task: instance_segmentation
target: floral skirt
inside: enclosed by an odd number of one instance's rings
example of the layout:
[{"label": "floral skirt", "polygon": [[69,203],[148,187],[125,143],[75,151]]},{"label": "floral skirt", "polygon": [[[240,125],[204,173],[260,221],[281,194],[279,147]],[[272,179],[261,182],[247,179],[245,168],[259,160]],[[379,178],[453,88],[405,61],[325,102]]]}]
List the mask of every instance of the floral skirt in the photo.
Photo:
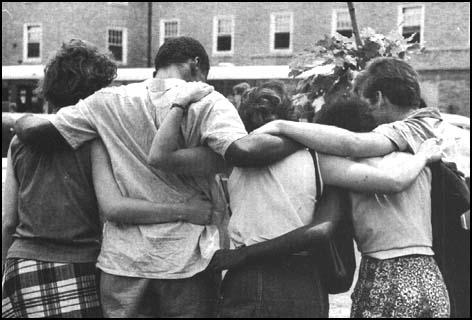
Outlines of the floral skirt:
[{"label": "floral skirt", "polygon": [[393,259],[379,260],[368,257],[363,257],[361,262],[358,279],[352,297],[351,318],[401,318],[405,317],[414,318],[427,318],[450,317],[450,305],[447,289],[437,264],[432,256],[413,255]]}]

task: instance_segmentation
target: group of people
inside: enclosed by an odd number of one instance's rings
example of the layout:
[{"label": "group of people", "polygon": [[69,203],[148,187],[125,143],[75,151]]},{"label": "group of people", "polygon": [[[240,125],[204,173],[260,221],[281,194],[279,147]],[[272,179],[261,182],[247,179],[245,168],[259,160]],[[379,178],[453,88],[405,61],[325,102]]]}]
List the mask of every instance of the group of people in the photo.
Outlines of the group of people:
[{"label": "group of people", "polygon": [[[352,300],[351,317],[448,317],[450,312],[448,292],[433,255],[431,221],[431,173],[427,165],[441,158],[442,150],[436,133],[443,120],[435,108],[420,108],[421,96],[417,73],[406,62],[392,58],[377,58],[354,80],[352,97],[323,108],[316,124],[290,121],[291,100],[282,82],[269,82],[243,91],[238,110],[226,98],[205,83],[210,67],[208,55],[198,40],[183,36],[166,41],[156,53],[154,78],[125,86],[108,87],[116,75],[116,64],[90,44],[76,39],[64,45],[47,65],[40,87],[51,115],[26,115],[15,122],[16,135],[9,148],[2,223],[2,317],[329,317],[328,291],[320,270],[323,258],[315,253],[343,219],[351,218],[357,245],[363,256]],[[218,178],[228,176],[227,201]]]}]

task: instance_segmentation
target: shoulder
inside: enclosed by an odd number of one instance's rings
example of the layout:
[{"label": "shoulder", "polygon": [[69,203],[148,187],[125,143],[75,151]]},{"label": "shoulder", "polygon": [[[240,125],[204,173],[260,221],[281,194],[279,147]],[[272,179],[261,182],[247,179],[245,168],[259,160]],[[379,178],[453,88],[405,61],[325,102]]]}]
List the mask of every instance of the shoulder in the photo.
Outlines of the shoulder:
[{"label": "shoulder", "polygon": [[112,86],[106,87],[99,90],[90,96],[86,100],[90,98],[115,97],[121,98],[126,97],[142,97],[146,96],[147,89],[146,82],[142,82],[138,83],[134,83],[126,85]]},{"label": "shoulder", "polygon": [[224,97],[221,93],[214,91],[213,92],[209,94],[197,102],[193,103],[190,107],[192,109],[201,109],[203,110],[215,108],[221,109],[225,109],[230,108],[230,110],[235,110],[236,112],[236,109],[227,98]]}]

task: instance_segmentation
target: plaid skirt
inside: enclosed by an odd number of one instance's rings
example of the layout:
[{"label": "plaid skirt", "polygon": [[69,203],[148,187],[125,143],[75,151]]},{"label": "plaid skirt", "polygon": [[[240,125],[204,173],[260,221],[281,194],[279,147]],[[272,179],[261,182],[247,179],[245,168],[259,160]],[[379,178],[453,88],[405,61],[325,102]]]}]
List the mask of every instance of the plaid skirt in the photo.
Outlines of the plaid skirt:
[{"label": "plaid skirt", "polygon": [[94,263],[56,263],[22,259],[7,259],[5,270],[2,281],[2,318],[32,318],[53,317],[76,318],[93,318],[102,317],[98,286],[99,282],[98,273]]},{"label": "plaid skirt", "polygon": [[414,255],[384,260],[379,260],[363,256],[359,271],[359,277],[352,296],[351,318],[447,318],[450,314],[450,305],[447,289],[440,271],[433,257],[431,256]]}]

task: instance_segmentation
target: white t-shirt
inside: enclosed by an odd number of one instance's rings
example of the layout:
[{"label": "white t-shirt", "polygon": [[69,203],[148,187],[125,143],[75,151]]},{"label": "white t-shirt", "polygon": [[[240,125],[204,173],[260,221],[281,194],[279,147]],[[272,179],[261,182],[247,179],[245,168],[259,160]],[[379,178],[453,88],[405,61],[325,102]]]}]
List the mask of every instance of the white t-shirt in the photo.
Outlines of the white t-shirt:
[{"label": "white t-shirt", "polygon": [[272,239],[312,222],[314,215],[316,192],[316,180],[314,163],[311,154],[306,150],[301,150],[276,163],[263,168],[234,168],[228,182],[228,190],[230,198],[230,206],[233,214],[228,227],[231,243],[231,247],[235,248],[245,245],[250,245]]}]

